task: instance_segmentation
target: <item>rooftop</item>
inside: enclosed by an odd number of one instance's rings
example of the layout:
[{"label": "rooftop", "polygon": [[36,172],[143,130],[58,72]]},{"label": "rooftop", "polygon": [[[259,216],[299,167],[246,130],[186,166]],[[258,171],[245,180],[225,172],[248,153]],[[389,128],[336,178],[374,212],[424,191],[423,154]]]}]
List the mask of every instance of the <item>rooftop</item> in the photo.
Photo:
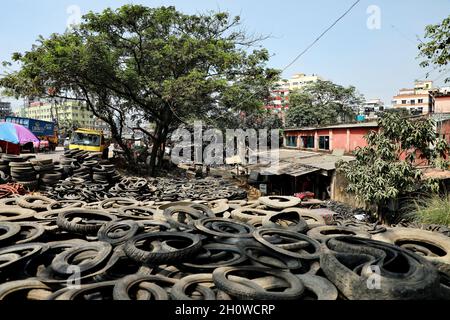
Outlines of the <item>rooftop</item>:
[{"label": "rooftop", "polygon": [[365,123],[361,123],[341,124],[328,126],[320,127],[312,127],[294,128],[286,129],[283,131],[288,131],[309,130],[331,129],[352,128],[359,128],[370,127],[374,128],[378,127],[378,123],[376,122],[363,122]]},{"label": "rooftop", "polygon": [[[310,173],[325,170],[326,174],[330,171],[335,170],[337,161],[347,161],[345,162],[353,161],[355,158],[351,156],[344,156],[336,154],[325,154],[314,152],[304,151],[298,150],[280,149],[276,151],[279,157],[279,161],[271,165],[263,164],[250,165],[248,166],[251,171],[256,171],[263,175],[288,175],[296,177]],[[263,157],[270,157],[269,152],[264,153],[259,153],[258,156]]]}]

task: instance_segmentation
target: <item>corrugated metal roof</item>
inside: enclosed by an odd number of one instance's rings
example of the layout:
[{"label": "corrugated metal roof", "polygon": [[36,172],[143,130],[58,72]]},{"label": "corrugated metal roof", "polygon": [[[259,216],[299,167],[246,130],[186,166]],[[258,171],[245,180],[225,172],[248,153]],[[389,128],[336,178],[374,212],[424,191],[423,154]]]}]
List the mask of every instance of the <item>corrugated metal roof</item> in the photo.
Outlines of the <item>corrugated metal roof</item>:
[{"label": "corrugated metal roof", "polygon": [[[356,158],[349,156],[341,156],[329,154],[323,154],[311,152],[307,152],[296,150],[290,150],[280,149],[278,162],[270,164],[270,166],[266,164],[261,164],[249,165],[248,168],[252,171],[256,171],[263,175],[288,175],[296,177],[323,170],[328,171],[335,170],[337,161],[352,161]],[[269,152],[265,155],[260,153],[259,156],[263,158],[268,157]]]}]

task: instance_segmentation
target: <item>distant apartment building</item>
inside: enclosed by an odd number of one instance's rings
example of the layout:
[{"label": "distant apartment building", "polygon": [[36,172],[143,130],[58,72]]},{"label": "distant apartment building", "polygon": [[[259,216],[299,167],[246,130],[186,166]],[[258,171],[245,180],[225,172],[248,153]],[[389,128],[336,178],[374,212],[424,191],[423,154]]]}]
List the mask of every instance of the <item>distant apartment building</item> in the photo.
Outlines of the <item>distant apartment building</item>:
[{"label": "distant apartment building", "polygon": [[7,116],[11,115],[12,111],[11,107],[11,103],[9,102],[4,102],[0,101],[0,119],[7,117]]},{"label": "distant apartment building", "polygon": [[433,81],[416,81],[414,88],[408,89],[400,89],[397,95],[393,97],[392,104],[392,108],[404,108],[408,110],[413,115],[428,114],[434,112],[433,107],[432,93],[438,92],[438,89],[433,87]]},{"label": "distant apartment building", "polygon": [[108,128],[104,122],[94,116],[94,115],[83,103],[74,101],[51,101],[53,102],[34,100],[30,100],[26,105],[21,113],[24,117],[41,120],[57,122],[60,127],[70,127],[74,128],[79,127],[91,129],[104,130]]},{"label": "distant apartment building", "polygon": [[364,120],[370,120],[377,119],[379,113],[384,111],[385,109],[384,102],[380,99],[373,99],[366,101],[363,105],[359,107],[359,116],[363,116]]},{"label": "distant apartment building", "polygon": [[277,82],[274,89],[271,93],[271,98],[266,108],[275,112],[281,112],[285,108],[289,108],[289,94],[293,91],[302,89],[309,85],[317,82],[320,80],[324,80],[323,78],[315,74],[311,75],[307,75],[302,73],[294,74],[290,79],[287,79]]}]

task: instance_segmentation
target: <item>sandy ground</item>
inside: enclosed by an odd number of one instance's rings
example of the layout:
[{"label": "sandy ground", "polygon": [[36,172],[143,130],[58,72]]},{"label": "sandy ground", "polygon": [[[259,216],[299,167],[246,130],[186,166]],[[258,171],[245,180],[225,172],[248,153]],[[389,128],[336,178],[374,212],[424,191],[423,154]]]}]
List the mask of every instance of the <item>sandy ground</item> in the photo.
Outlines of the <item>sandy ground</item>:
[{"label": "sandy ground", "polygon": [[37,159],[51,159],[54,161],[59,161],[61,154],[62,156],[64,152],[64,148],[62,147],[57,147],[55,151],[53,152],[44,152],[35,154]]}]

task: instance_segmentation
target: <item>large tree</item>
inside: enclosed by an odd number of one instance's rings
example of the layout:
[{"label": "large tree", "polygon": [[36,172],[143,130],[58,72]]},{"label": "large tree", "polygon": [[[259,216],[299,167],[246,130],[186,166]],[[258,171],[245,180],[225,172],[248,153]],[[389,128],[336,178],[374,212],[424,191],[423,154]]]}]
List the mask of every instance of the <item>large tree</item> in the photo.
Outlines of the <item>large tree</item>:
[{"label": "large tree", "polygon": [[359,107],[363,102],[363,96],[358,93],[355,87],[351,86],[347,88],[329,81],[324,81],[320,80],[310,85],[303,89],[291,93],[289,97],[289,108],[286,114],[286,127],[292,127],[315,126],[333,124],[342,121],[350,121],[354,119],[355,113],[355,108]]},{"label": "large tree", "polygon": [[417,119],[405,118],[396,113],[386,113],[378,120],[380,131],[371,131],[366,137],[368,145],[355,151],[356,160],[352,162],[342,162],[338,164],[338,171],[344,174],[348,182],[347,191],[352,193],[361,201],[365,202],[368,206],[377,205],[379,217],[389,200],[393,200],[407,193],[419,190],[423,188],[436,190],[438,186],[434,181],[423,182],[422,177],[422,172],[418,166],[431,165],[448,168],[448,164],[445,160],[448,150],[448,145],[444,140],[436,138],[435,125],[432,119],[421,118]]},{"label": "large tree", "polygon": [[[171,131],[182,123],[187,123],[194,119],[214,120],[230,112],[234,113],[259,108],[272,83],[278,79],[279,72],[265,67],[270,55],[265,49],[249,50],[262,39],[248,37],[239,27],[239,17],[231,18],[226,12],[190,15],[179,12],[173,7],[151,8],[139,5],[126,5],[116,10],[107,9],[100,13],[87,13],[79,27],[63,34],[54,34],[46,39],[41,37],[31,50],[22,54],[13,54],[13,61],[19,63],[20,69],[1,79],[0,84],[14,94],[24,96],[59,97],[84,101],[96,116],[110,125],[112,136],[124,150],[129,162],[134,162],[133,155],[122,138],[127,118],[131,116],[135,123],[132,129],[142,131],[151,139],[153,146],[150,165],[154,174],[158,157],[162,158],[165,143]],[[139,125],[145,121],[155,123],[155,130],[151,133]]]},{"label": "large tree", "polygon": [[[439,24],[426,26],[425,35],[426,40],[419,45],[420,56],[425,59],[421,63],[421,67],[427,67],[433,64],[441,73],[446,74],[450,71],[447,66],[450,62],[450,15]],[[450,82],[450,77],[447,77],[444,82]]]}]

